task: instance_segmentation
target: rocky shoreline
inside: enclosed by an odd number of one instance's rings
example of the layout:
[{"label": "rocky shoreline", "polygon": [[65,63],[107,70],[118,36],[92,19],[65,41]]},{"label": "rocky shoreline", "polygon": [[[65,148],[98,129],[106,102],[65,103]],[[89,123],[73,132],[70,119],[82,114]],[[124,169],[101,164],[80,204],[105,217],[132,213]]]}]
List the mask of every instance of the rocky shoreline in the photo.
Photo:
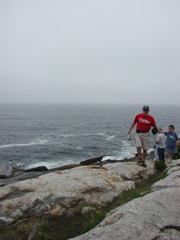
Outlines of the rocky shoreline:
[{"label": "rocky shoreline", "polygon": [[[102,156],[95,159],[90,159],[82,162],[82,164],[64,166],[54,169],[44,171],[44,167],[39,167],[38,169],[24,170],[13,168],[12,178],[0,179],[0,204],[1,208],[0,213],[0,226],[4,223],[13,221],[15,218],[24,216],[25,217],[32,214],[35,216],[40,216],[44,214],[61,215],[71,212],[74,207],[80,203],[93,204],[98,204],[107,203],[123,191],[134,188],[134,180],[142,178],[154,172],[152,161],[149,161],[147,169],[137,166],[133,160],[127,162],[123,161],[118,161],[111,163],[105,162],[101,163]],[[90,164],[93,160],[94,165]]]},{"label": "rocky shoreline", "polygon": [[[41,175],[57,171],[61,171],[78,167],[86,165],[93,165],[101,167],[106,164],[110,163],[125,162],[135,162],[136,160],[136,156],[131,158],[126,158],[122,160],[108,160],[102,161],[102,160],[104,156],[105,155],[90,159],[88,159],[83,161],[78,164],[71,164],[65,165],[50,169],[44,166],[39,166],[35,168],[25,169],[16,167],[11,163],[1,164],[0,169],[0,187],[20,181],[25,181],[23,180],[35,178]],[[152,152],[147,156],[147,160],[152,160],[153,158],[153,152]]]},{"label": "rocky shoreline", "polygon": [[[134,159],[126,159],[112,163],[105,162],[102,163],[100,158],[91,164],[91,161],[76,165],[69,165],[50,170],[42,168],[32,170],[32,172],[15,169],[14,168],[12,178],[4,179],[0,179],[0,228],[2,229],[9,223],[19,221],[17,220],[30,217],[55,216],[62,216],[71,217],[77,214],[84,214],[89,208],[88,212],[94,206],[101,206],[109,203],[124,191],[135,188],[135,182],[144,179],[155,173],[153,160],[152,162],[153,155],[149,154],[147,162],[147,168],[137,166]],[[177,201],[179,194],[178,192],[180,184],[179,177],[180,179],[180,160],[174,160],[169,166],[168,177],[162,182],[153,185],[154,199],[161,199],[164,193],[164,201],[168,198],[167,202],[162,204],[169,215],[169,219],[177,218],[176,224],[168,223],[174,227],[172,233],[178,236],[174,229],[180,227],[180,223],[177,217],[178,212],[174,210],[180,207]],[[123,224],[126,218],[119,216],[126,216],[124,212],[121,215],[114,210],[98,227],[84,235],[76,238],[75,239],[149,239],[169,239],[167,238],[142,238],[145,236],[135,238],[131,238],[135,233],[133,232],[132,236],[125,234],[127,230],[117,231],[109,228],[114,225],[116,230],[119,223],[119,229],[123,229],[122,226],[130,223]],[[124,211],[136,212],[135,216],[137,217],[138,225],[142,225],[142,228],[146,228],[142,221],[143,217],[146,222],[148,217],[152,215],[151,212],[155,206],[150,204],[161,204],[160,200],[148,200],[146,196],[145,201],[141,197],[134,206],[128,206]],[[167,207],[172,197],[173,203],[172,216]],[[142,211],[146,212],[147,218],[137,215]],[[159,212],[159,222],[161,223],[161,216]],[[164,217],[168,219],[168,217],[163,215],[162,218]],[[138,236],[141,236],[138,229]],[[168,195],[171,197],[166,196],[166,190]],[[177,238],[168,238],[172,240]],[[144,204],[148,202],[149,205]],[[162,208],[160,208],[163,214]],[[136,221],[131,219],[130,221]]]}]

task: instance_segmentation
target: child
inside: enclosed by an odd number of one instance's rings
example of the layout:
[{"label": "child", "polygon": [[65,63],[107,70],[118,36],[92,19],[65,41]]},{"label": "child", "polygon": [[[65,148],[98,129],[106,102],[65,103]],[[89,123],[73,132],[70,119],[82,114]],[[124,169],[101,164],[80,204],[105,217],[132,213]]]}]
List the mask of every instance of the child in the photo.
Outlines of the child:
[{"label": "child", "polygon": [[158,147],[158,159],[164,161],[164,156],[165,148],[166,144],[167,136],[166,136],[161,132],[163,131],[160,127],[158,130],[159,133],[157,137],[156,138],[156,144]]},{"label": "child", "polygon": [[167,152],[168,156],[168,163],[172,161],[172,157],[177,153],[177,148],[176,143],[178,139],[178,137],[176,133],[174,131],[174,126],[172,125],[171,124],[168,128],[169,131],[168,132],[164,132],[165,135],[167,136],[166,147]]}]

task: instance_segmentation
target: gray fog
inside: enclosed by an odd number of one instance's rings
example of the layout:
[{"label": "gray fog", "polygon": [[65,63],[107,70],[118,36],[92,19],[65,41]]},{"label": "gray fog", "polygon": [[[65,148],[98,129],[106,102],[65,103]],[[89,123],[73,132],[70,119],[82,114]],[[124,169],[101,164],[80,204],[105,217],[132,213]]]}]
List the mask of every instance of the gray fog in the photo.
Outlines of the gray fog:
[{"label": "gray fog", "polygon": [[0,0],[0,103],[11,102],[86,103],[119,103],[156,104],[179,104],[180,89],[180,0],[37,0]]}]

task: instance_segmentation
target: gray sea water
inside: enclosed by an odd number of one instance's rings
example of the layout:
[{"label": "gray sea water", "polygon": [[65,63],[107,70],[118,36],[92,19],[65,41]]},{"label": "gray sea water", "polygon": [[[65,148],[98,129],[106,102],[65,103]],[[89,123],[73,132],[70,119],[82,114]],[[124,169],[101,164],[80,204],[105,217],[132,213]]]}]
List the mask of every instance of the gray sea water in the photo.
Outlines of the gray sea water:
[{"label": "gray sea water", "polygon": [[[0,127],[1,131],[0,144],[0,161],[7,161],[12,160],[14,165],[25,168],[40,166],[44,165],[51,168],[68,164],[75,163],[91,158],[105,155],[104,159],[121,159],[133,157],[136,151],[134,140],[134,134],[132,134],[132,140],[128,142],[127,135],[128,129],[136,114],[140,113],[143,105],[102,104],[10,104],[0,103]],[[166,130],[169,124],[175,125],[175,131],[180,136],[180,105],[173,106],[157,105],[150,105],[150,114],[155,117],[158,126]],[[154,137],[151,133],[151,151],[154,145],[153,141]]]}]

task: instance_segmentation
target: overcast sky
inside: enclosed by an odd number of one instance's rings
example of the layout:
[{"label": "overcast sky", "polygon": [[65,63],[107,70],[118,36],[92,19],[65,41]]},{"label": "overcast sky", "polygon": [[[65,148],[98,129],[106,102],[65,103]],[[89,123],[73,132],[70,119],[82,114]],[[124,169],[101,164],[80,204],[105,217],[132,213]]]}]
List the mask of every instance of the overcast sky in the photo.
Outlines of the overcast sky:
[{"label": "overcast sky", "polygon": [[51,102],[116,103],[167,104],[179,104],[180,90],[180,0],[175,0],[0,0],[0,102]]}]

